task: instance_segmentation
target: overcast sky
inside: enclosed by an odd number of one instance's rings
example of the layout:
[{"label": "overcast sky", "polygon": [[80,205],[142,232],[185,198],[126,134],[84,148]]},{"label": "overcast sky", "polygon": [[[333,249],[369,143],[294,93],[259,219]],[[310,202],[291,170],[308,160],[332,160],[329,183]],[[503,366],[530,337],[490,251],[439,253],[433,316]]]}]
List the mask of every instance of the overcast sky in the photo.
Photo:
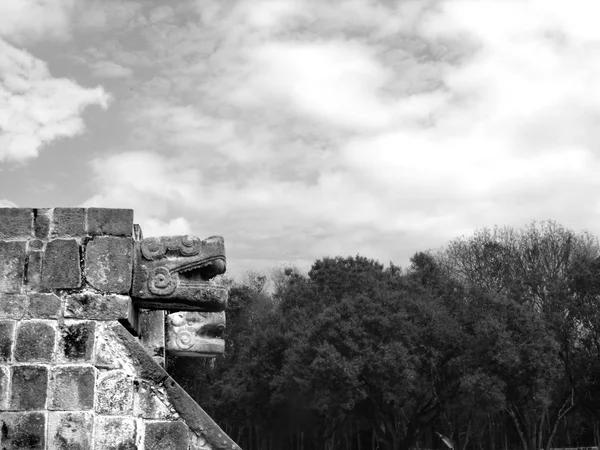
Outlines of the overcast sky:
[{"label": "overcast sky", "polygon": [[550,218],[568,227],[600,235],[600,2],[596,0],[177,0],[1,0],[0,5],[0,205],[25,207],[92,206],[133,208],[146,236],[175,234],[224,235],[228,254],[228,271],[234,275],[290,263],[305,270],[318,257],[357,254],[404,266],[416,251],[438,248],[450,239],[494,224],[519,226]]}]

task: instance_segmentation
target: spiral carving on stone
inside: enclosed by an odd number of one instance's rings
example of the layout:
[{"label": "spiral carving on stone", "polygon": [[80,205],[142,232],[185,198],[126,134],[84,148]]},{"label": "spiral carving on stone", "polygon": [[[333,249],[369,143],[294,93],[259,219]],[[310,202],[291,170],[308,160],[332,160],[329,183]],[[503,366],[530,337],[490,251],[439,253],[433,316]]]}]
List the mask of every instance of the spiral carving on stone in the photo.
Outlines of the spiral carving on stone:
[{"label": "spiral carving on stone", "polygon": [[176,333],[176,344],[177,344],[179,348],[184,349],[184,350],[189,348],[193,345],[194,341],[193,336],[189,331],[183,330]]},{"label": "spiral carving on stone", "polygon": [[148,260],[154,260],[159,258],[165,255],[167,250],[163,242],[159,238],[153,237],[142,240],[141,245],[141,251],[144,258]]},{"label": "spiral carving on stone", "polygon": [[173,278],[177,274],[172,275],[167,268],[163,267],[158,267],[153,270],[152,275],[148,279],[148,287],[151,292],[155,294],[164,296],[172,294],[175,290],[177,286],[177,280]]},{"label": "spiral carving on stone", "polygon": [[185,256],[191,256],[195,255],[199,253],[202,247],[202,242],[199,238],[192,236],[187,235],[181,237],[180,253]]}]

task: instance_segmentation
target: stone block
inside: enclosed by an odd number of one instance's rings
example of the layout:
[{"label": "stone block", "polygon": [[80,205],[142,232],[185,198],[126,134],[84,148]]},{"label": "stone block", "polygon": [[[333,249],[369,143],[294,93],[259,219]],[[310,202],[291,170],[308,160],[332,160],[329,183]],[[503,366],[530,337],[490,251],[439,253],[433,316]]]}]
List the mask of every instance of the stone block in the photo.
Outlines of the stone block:
[{"label": "stone block", "polygon": [[134,415],[145,419],[166,420],[176,418],[176,413],[172,409],[168,407],[169,403],[164,389],[142,381],[135,383],[134,392]]},{"label": "stone block", "polygon": [[29,318],[40,319],[55,319],[60,316],[61,300],[55,294],[49,293],[33,293],[29,295],[29,306],[27,315]]},{"label": "stone block", "polygon": [[36,251],[32,252],[29,252],[27,256],[26,284],[27,290],[30,291],[39,291],[41,288],[42,255],[42,251]]},{"label": "stone block", "polygon": [[29,365],[25,366],[12,366],[12,382],[9,408],[12,410],[39,410],[45,408],[47,392],[48,378],[47,368],[43,366],[36,366]]},{"label": "stone block", "polygon": [[40,412],[3,412],[0,416],[0,449],[14,450],[18,449],[29,450],[43,450],[45,446],[46,423],[44,414]]},{"label": "stone block", "polygon": [[15,321],[0,320],[0,362],[9,362],[11,359],[11,351],[13,343],[14,337]]},{"label": "stone block", "polygon": [[0,411],[8,410],[9,388],[9,378],[10,380],[9,367],[7,366],[0,366]]},{"label": "stone block", "polygon": [[65,310],[64,317],[71,318],[98,320],[109,320],[128,319],[132,311],[131,306],[131,299],[129,296],[117,295],[105,295],[88,292],[77,293],[66,297]]},{"label": "stone block", "polygon": [[46,239],[49,235],[51,221],[52,211],[53,210],[44,208],[42,209],[33,209],[34,217],[34,234],[37,239]]},{"label": "stone block", "polygon": [[78,242],[73,239],[55,239],[48,242],[44,254],[42,268],[42,288],[47,289],[56,289],[77,288],[81,286],[80,252]]},{"label": "stone block", "polygon": [[153,359],[164,367],[165,363],[165,311],[159,310],[152,310],[140,309],[138,314],[139,326],[140,342]]},{"label": "stone block", "polygon": [[2,263],[0,266],[0,292],[9,293],[20,293],[23,284],[24,271],[26,256],[26,241],[10,241],[6,242],[0,241],[0,260]]},{"label": "stone block", "polygon": [[125,372],[115,370],[104,373],[98,378],[97,388],[96,413],[106,415],[122,415],[131,414],[133,410],[133,381]]},{"label": "stone block", "polygon": [[84,450],[93,448],[93,444],[92,440],[93,434],[93,424],[94,420],[91,412],[65,412],[51,411],[48,416],[48,447],[52,449],[61,450]]},{"label": "stone block", "polygon": [[16,338],[14,353],[15,361],[22,362],[50,362],[53,356],[54,344],[56,333],[55,328],[47,322],[37,321],[21,321],[17,327]]},{"label": "stone block", "polygon": [[92,362],[95,335],[95,322],[89,321],[80,322],[66,321],[59,328],[59,336],[57,356],[58,361],[63,362]]},{"label": "stone block", "polygon": [[107,236],[96,236],[93,240],[88,243],[86,248],[85,269],[86,279],[91,286],[97,289],[105,292],[120,293],[128,293],[131,287],[132,267],[132,254],[133,242],[131,238]]},{"label": "stone block", "polygon": [[187,425],[180,421],[159,421],[157,422],[145,422],[144,446],[145,450],[188,450],[189,433]]},{"label": "stone block", "polygon": [[95,416],[95,427],[94,436],[95,448],[106,450],[135,450],[138,448],[136,444],[136,424],[135,419],[128,417]]},{"label": "stone block", "polygon": [[37,239],[32,239],[27,241],[27,251],[29,252],[36,251],[40,251],[43,249],[44,245],[44,241]]},{"label": "stone block", "polygon": [[80,237],[86,235],[86,210],[83,208],[54,208],[53,221],[51,233],[51,237],[65,236]]},{"label": "stone block", "polygon": [[108,369],[119,369],[123,368],[123,361],[118,351],[116,351],[114,343],[110,335],[106,336],[103,332],[99,332],[95,340],[95,347],[94,351],[95,359],[94,363],[97,368]]},{"label": "stone block", "polygon": [[93,409],[95,384],[95,369],[90,366],[56,366],[53,371],[50,382],[51,387],[50,392],[49,410],[88,410]]},{"label": "stone block", "polygon": [[27,239],[32,236],[33,220],[33,210],[28,208],[0,208],[0,239]]},{"label": "stone block", "polygon": [[0,293],[0,319],[13,319],[18,320],[23,318],[28,307],[28,298],[26,295],[16,294],[6,294]]},{"label": "stone block", "polygon": [[93,236],[98,235],[106,235],[131,237],[133,230],[133,210],[129,209],[88,208],[87,213],[87,233]]}]

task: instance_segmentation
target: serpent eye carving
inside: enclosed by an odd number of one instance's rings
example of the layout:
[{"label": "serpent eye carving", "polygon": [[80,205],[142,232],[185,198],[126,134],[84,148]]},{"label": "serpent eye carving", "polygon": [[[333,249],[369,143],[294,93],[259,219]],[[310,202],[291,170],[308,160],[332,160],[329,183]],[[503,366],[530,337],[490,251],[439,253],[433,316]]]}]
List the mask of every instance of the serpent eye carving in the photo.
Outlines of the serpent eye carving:
[{"label": "serpent eye carving", "polygon": [[202,242],[199,238],[192,236],[186,235],[181,238],[181,242],[180,251],[182,255],[187,256],[197,255],[200,251],[202,246]]},{"label": "serpent eye carving", "polygon": [[164,267],[158,267],[154,269],[152,274],[148,280],[148,287],[151,292],[157,295],[162,295],[164,296],[172,294],[175,290],[177,286],[177,280],[174,279],[169,270]]},{"label": "serpent eye carving", "polygon": [[177,332],[176,337],[176,343],[179,347],[180,348],[184,350],[190,348],[193,344],[194,343],[193,336],[189,331],[184,330],[182,331]]},{"label": "serpent eye carving", "polygon": [[159,258],[165,255],[167,249],[163,242],[159,239],[154,237],[144,239],[141,243],[141,251],[144,258],[148,260],[154,260]]}]

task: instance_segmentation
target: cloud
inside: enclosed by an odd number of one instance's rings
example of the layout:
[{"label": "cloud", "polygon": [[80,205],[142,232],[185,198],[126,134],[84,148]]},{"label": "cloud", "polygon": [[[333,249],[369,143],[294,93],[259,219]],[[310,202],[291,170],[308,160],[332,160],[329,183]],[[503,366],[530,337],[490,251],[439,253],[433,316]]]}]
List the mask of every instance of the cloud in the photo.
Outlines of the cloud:
[{"label": "cloud", "polygon": [[402,2],[355,0],[339,1],[245,0],[234,3],[198,1],[196,18],[184,4],[159,9],[128,23],[126,38],[105,43],[101,59],[129,66],[148,76],[122,104],[126,123],[133,130],[129,141],[116,148],[136,149],[93,161],[95,194],[88,204],[133,207],[151,230],[226,235],[232,271],[286,261],[309,261],[326,254],[362,254],[402,264],[416,251],[442,245],[446,240],[479,227],[501,224],[523,225],[533,219],[556,219],[568,226],[598,228],[600,202],[581,202],[600,187],[596,152],[600,139],[596,124],[600,115],[600,53],[598,28],[589,17],[593,3],[580,0],[574,8],[556,0],[473,2],[469,0]]},{"label": "cloud", "polygon": [[110,61],[97,61],[89,65],[95,77],[114,78],[122,78],[131,77],[133,73],[132,69],[123,66]]},{"label": "cloud", "polygon": [[17,204],[5,198],[4,199],[0,199],[0,207],[7,208],[17,207]]},{"label": "cloud", "polygon": [[20,162],[36,157],[43,145],[60,138],[75,136],[85,130],[81,114],[87,106],[96,104],[106,109],[111,97],[100,87],[87,89],[68,79],[52,77],[45,63],[24,50],[20,50],[0,39],[0,161],[16,161]]},{"label": "cloud", "polygon": [[4,38],[14,43],[22,45],[37,42],[41,40],[67,40],[71,34],[71,16],[76,0],[3,0],[0,4],[0,38]]}]

